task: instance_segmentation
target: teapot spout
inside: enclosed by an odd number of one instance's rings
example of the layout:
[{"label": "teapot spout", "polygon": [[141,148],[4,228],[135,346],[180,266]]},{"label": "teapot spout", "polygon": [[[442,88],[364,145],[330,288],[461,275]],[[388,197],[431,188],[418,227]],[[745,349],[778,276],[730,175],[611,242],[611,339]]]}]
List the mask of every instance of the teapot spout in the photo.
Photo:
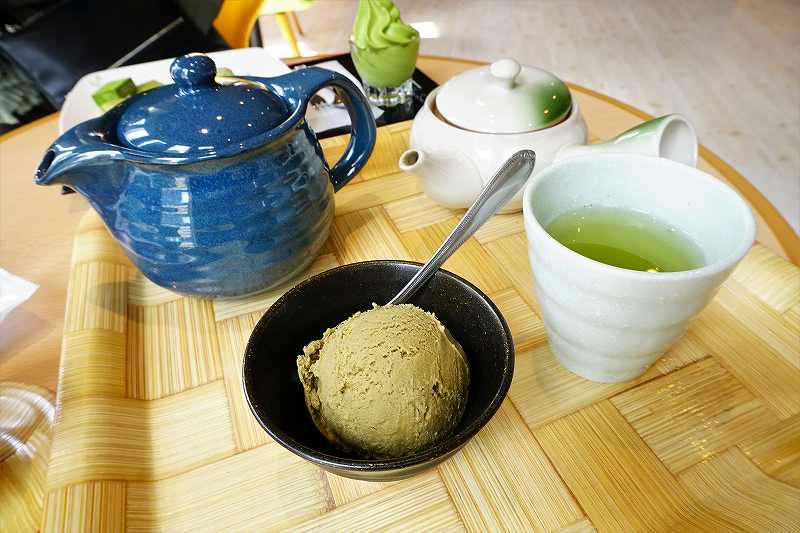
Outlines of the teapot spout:
[{"label": "teapot spout", "polygon": [[123,153],[113,144],[106,142],[104,133],[88,128],[92,120],[68,131],[58,138],[46,151],[35,172],[35,183],[39,185],[61,184],[69,186],[84,195],[93,203],[117,197],[123,180],[125,160]]},{"label": "teapot spout", "polygon": [[398,164],[401,170],[417,174],[420,178],[423,191],[436,202],[446,207],[455,208],[469,207],[484,186],[479,171],[468,157],[454,149],[439,149],[428,151],[413,148],[404,152],[400,157]]},{"label": "teapot spout", "polygon": [[425,153],[423,150],[415,149],[409,149],[402,154],[397,165],[404,171],[409,172],[414,172],[423,165],[427,158]]}]

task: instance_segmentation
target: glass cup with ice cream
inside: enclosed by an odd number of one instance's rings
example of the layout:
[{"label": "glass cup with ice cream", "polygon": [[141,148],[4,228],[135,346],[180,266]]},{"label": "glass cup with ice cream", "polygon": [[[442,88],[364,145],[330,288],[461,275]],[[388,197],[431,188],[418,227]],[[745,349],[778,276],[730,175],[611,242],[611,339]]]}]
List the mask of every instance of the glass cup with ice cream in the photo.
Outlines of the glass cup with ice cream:
[{"label": "glass cup with ice cream", "polygon": [[351,38],[351,56],[370,102],[381,107],[392,107],[404,103],[410,99],[413,91],[412,78],[419,50],[419,33],[401,20],[399,10],[390,0],[360,0]]}]

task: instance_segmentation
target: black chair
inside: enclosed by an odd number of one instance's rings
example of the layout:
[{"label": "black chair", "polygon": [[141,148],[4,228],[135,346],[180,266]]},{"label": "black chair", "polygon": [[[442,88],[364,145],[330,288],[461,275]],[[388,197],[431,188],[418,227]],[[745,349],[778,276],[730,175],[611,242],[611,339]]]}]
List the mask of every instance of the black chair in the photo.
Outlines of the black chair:
[{"label": "black chair", "polygon": [[67,93],[81,77],[88,73],[113,67],[171,57],[194,51],[205,52],[227,49],[227,45],[211,26],[222,0],[70,0],[54,2],[39,0],[0,0],[5,30],[0,37],[0,52],[13,61],[36,85],[52,107],[59,110]]}]

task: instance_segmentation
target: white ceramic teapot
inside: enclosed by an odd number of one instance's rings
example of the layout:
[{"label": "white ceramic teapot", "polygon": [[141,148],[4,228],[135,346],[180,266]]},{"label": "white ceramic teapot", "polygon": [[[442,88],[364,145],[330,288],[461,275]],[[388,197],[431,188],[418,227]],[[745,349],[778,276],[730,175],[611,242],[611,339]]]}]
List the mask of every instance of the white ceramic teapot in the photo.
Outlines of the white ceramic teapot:
[{"label": "white ceramic teapot", "polygon": [[[681,115],[667,115],[644,123],[603,144],[586,145],[587,129],[578,105],[565,84],[552,74],[538,68],[523,66],[511,59],[502,59],[490,65],[466,71],[454,77],[429,94],[423,107],[413,121],[410,138],[410,149],[401,154],[399,168],[419,175],[424,192],[437,203],[454,208],[470,206],[499,165],[518,149],[533,149],[537,155],[536,173],[556,160],[595,151],[618,152],[632,152],[668,158],[692,166],[696,164],[697,142],[693,127]],[[521,210],[521,192],[509,202],[504,211]]]}]

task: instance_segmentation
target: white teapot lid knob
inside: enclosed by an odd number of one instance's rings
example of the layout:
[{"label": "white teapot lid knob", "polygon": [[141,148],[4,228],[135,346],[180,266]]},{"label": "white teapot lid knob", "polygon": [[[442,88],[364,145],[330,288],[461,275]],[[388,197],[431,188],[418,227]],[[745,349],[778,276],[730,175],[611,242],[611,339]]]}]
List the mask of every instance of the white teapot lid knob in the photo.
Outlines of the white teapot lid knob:
[{"label": "white teapot lid knob", "polygon": [[490,68],[490,72],[498,84],[507,88],[512,88],[514,85],[514,81],[521,71],[521,67],[519,63],[512,59],[501,59],[491,64]]}]

